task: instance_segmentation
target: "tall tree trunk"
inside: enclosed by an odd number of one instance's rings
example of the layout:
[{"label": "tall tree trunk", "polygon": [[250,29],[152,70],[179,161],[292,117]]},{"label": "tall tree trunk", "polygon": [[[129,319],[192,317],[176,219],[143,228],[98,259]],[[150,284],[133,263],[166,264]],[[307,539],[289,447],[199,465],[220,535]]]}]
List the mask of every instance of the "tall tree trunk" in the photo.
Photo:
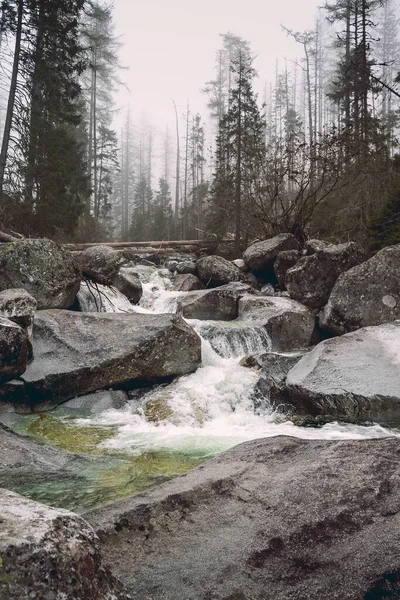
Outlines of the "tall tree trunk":
[{"label": "tall tree trunk", "polygon": [[7,110],[0,155],[0,199],[2,198],[4,182],[6,164],[10,138],[13,118],[19,66],[22,32],[23,6],[23,0],[18,0],[17,9],[17,27],[16,32],[14,54],[12,74],[8,99]]},{"label": "tall tree trunk", "polygon": [[176,127],[176,138],[177,142],[176,161],[176,177],[175,200],[175,220],[176,226],[179,220],[180,198],[180,150],[179,129],[178,114],[176,105],[174,100],[172,99],[175,111]]}]

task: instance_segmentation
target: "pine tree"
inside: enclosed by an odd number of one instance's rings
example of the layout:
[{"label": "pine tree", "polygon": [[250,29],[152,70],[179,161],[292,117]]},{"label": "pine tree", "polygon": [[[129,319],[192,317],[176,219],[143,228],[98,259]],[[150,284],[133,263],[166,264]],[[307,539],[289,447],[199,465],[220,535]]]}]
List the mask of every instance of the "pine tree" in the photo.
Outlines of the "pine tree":
[{"label": "pine tree", "polygon": [[148,178],[146,173],[142,172],[135,186],[134,193],[132,215],[132,220],[130,232],[131,239],[135,241],[146,241],[150,240],[153,228],[153,194],[149,184]]},{"label": "pine tree", "polygon": [[250,55],[240,50],[237,59],[232,62],[232,86],[230,94],[228,111],[221,121],[217,140],[216,167],[211,193],[211,208],[209,218],[209,228],[219,234],[226,232],[232,227],[235,236],[235,247],[239,250],[241,235],[249,235],[251,208],[260,181],[265,157],[265,121],[259,110],[256,97],[252,88],[252,81],[255,75]]},{"label": "pine tree", "polygon": [[169,240],[173,229],[172,199],[169,185],[164,177],[159,178],[159,189],[156,191],[152,207],[151,224],[152,233],[151,237],[155,240]]},{"label": "pine tree", "polygon": [[81,92],[78,77],[84,67],[84,58],[79,39],[79,19],[85,0],[61,0],[50,2],[29,0],[28,42],[24,47],[21,60],[30,100],[29,111],[24,110],[20,116],[22,124],[21,141],[23,156],[23,171],[25,178],[25,206],[35,232],[55,236],[72,233],[76,226],[89,190],[87,181],[83,146],[79,139],[80,112],[79,107]]}]

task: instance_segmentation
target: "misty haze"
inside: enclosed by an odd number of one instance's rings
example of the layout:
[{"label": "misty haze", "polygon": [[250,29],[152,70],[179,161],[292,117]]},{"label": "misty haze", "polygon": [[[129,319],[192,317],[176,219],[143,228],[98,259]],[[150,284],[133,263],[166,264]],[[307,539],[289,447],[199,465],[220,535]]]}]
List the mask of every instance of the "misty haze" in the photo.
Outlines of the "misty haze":
[{"label": "misty haze", "polygon": [[247,0],[185,0],[0,0],[0,600],[361,600],[400,599],[400,151],[400,8],[398,0]]}]

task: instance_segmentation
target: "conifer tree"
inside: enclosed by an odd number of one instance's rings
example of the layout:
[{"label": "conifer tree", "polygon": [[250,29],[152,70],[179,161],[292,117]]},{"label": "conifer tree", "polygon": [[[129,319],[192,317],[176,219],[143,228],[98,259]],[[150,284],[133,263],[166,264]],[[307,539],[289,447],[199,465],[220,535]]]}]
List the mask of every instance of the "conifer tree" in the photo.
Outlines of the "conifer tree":
[{"label": "conifer tree", "polygon": [[209,228],[219,234],[232,230],[235,235],[235,246],[239,248],[241,236],[249,233],[251,206],[261,178],[265,156],[265,121],[259,110],[256,97],[252,88],[252,81],[255,75],[250,54],[240,50],[237,57],[232,64],[232,85],[227,112],[221,121],[217,140],[216,167],[211,192]]}]

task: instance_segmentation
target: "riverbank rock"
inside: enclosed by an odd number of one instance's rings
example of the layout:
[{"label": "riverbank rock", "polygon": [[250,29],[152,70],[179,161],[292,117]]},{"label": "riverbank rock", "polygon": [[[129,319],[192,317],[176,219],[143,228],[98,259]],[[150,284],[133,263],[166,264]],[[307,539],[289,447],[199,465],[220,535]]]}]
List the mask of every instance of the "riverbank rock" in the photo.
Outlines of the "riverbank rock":
[{"label": "riverbank rock", "polygon": [[38,312],[35,319],[33,341],[34,359],[21,378],[0,386],[0,399],[17,404],[55,406],[70,398],[105,388],[127,385],[134,381],[156,381],[160,379],[188,373],[195,370],[201,363],[200,338],[181,318],[168,314],[159,315],[114,313],[81,313],[69,311],[53,310]]},{"label": "riverbank rock", "polygon": [[315,326],[315,319],[311,312],[303,305],[288,298],[245,295],[239,299],[238,310],[238,319],[254,325],[263,326],[266,330],[271,340],[271,350],[276,352],[283,351],[292,351],[310,346],[313,342]]},{"label": "riverbank rock", "polygon": [[205,287],[203,283],[201,282],[199,278],[192,274],[178,274],[173,277],[172,282],[172,290],[186,292],[204,289]]},{"label": "riverbank rock", "polygon": [[30,344],[27,331],[12,321],[4,317],[0,316],[0,383],[4,382],[19,376],[25,372],[30,355]]},{"label": "riverbank rock", "polygon": [[187,261],[180,262],[176,265],[175,270],[178,274],[196,274],[196,266],[195,262],[186,260]]},{"label": "riverbank rock", "polygon": [[[340,420],[355,422],[371,420],[398,427],[400,423],[400,320],[396,322],[362,329],[344,336],[327,340],[317,345],[310,353],[303,357],[287,375],[285,389],[286,408],[292,407],[294,413],[318,418],[323,421]],[[277,403],[283,403],[283,398],[278,398]]]},{"label": "riverbank rock", "polygon": [[325,250],[325,249],[329,248],[332,244],[326,241],[317,239],[310,239],[305,242],[304,247],[304,251],[307,256],[314,254],[319,251]]},{"label": "riverbank rock", "polygon": [[361,248],[354,242],[346,243],[328,247],[324,249],[318,250],[310,256],[306,256],[299,260],[296,265],[291,268],[286,272],[285,281],[285,285],[292,298],[304,304],[312,309],[321,309],[327,302],[330,294],[339,275],[360,263],[364,258],[364,254]]},{"label": "riverbank rock", "polygon": [[100,555],[98,539],[90,525],[82,518],[69,511],[49,507],[5,490],[0,490],[0,509],[1,519],[0,542],[0,599],[5,600],[30,600],[34,598],[49,600],[65,598],[77,600],[127,600],[128,596],[121,585],[104,566]]},{"label": "riverbank rock", "polygon": [[117,276],[113,282],[113,286],[115,287],[130,300],[133,304],[138,304],[142,296],[143,292],[142,284],[137,274],[133,274],[126,270],[122,268]]},{"label": "riverbank rock", "polygon": [[72,306],[80,286],[81,274],[78,264],[69,252],[50,240],[44,239],[26,239],[0,245],[0,291],[12,288],[23,288],[36,299],[38,309],[59,308],[68,308]]},{"label": "riverbank rock", "polygon": [[332,441],[304,440],[281,436],[241,444],[202,466],[175,480],[135,497],[84,515],[100,534],[104,554],[108,564],[137,600],[215,599],[222,600],[320,600],[324,599],[365,600],[398,596],[400,585],[399,561],[400,489],[400,439],[392,438],[357,441]]},{"label": "riverbank rock", "polygon": [[205,320],[232,320],[237,318],[238,314],[238,302],[240,297],[244,295],[253,292],[251,286],[240,283],[232,283],[221,287],[204,290],[189,292],[178,301],[178,309],[185,318]]},{"label": "riverbank rock", "polygon": [[30,331],[37,306],[37,301],[24,289],[11,289],[0,292],[0,315],[9,319],[24,328]]},{"label": "riverbank rock", "polygon": [[89,275],[99,275],[111,283],[114,281],[118,274],[119,270],[127,261],[121,253],[107,246],[99,246],[91,246],[82,252],[79,257],[79,263],[83,272]]},{"label": "riverbank rock", "polygon": [[235,265],[231,262],[220,256],[211,255],[203,257],[196,262],[196,268],[197,274],[200,280],[209,287],[215,287],[231,283],[232,282],[239,282],[245,280],[245,274]]},{"label": "riverbank rock", "polygon": [[285,250],[278,253],[276,260],[274,264],[274,271],[279,284],[281,290],[286,290],[285,281],[287,271],[295,265],[296,265],[300,258],[301,254],[299,250]]},{"label": "riverbank rock", "polygon": [[301,359],[305,352],[282,354],[284,353],[267,352],[260,354],[252,354],[241,361],[242,366],[256,370],[260,375],[259,381],[255,384],[252,396],[255,410],[258,411],[270,410],[271,391],[276,394],[284,389],[285,380],[288,373]]},{"label": "riverbank rock", "polygon": [[273,266],[278,253],[284,250],[300,250],[299,244],[295,237],[289,233],[284,233],[267,240],[255,243],[245,250],[243,256],[248,268],[264,279],[274,279]]},{"label": "riverbank rock", "polygon": [[385,248],[367,261],[352,268],[338,278],[323,312],[320,316],[320,324],[322,328],[337,334],[341,334],[371,325],[376,325],[400,318],[400,244]]}]

